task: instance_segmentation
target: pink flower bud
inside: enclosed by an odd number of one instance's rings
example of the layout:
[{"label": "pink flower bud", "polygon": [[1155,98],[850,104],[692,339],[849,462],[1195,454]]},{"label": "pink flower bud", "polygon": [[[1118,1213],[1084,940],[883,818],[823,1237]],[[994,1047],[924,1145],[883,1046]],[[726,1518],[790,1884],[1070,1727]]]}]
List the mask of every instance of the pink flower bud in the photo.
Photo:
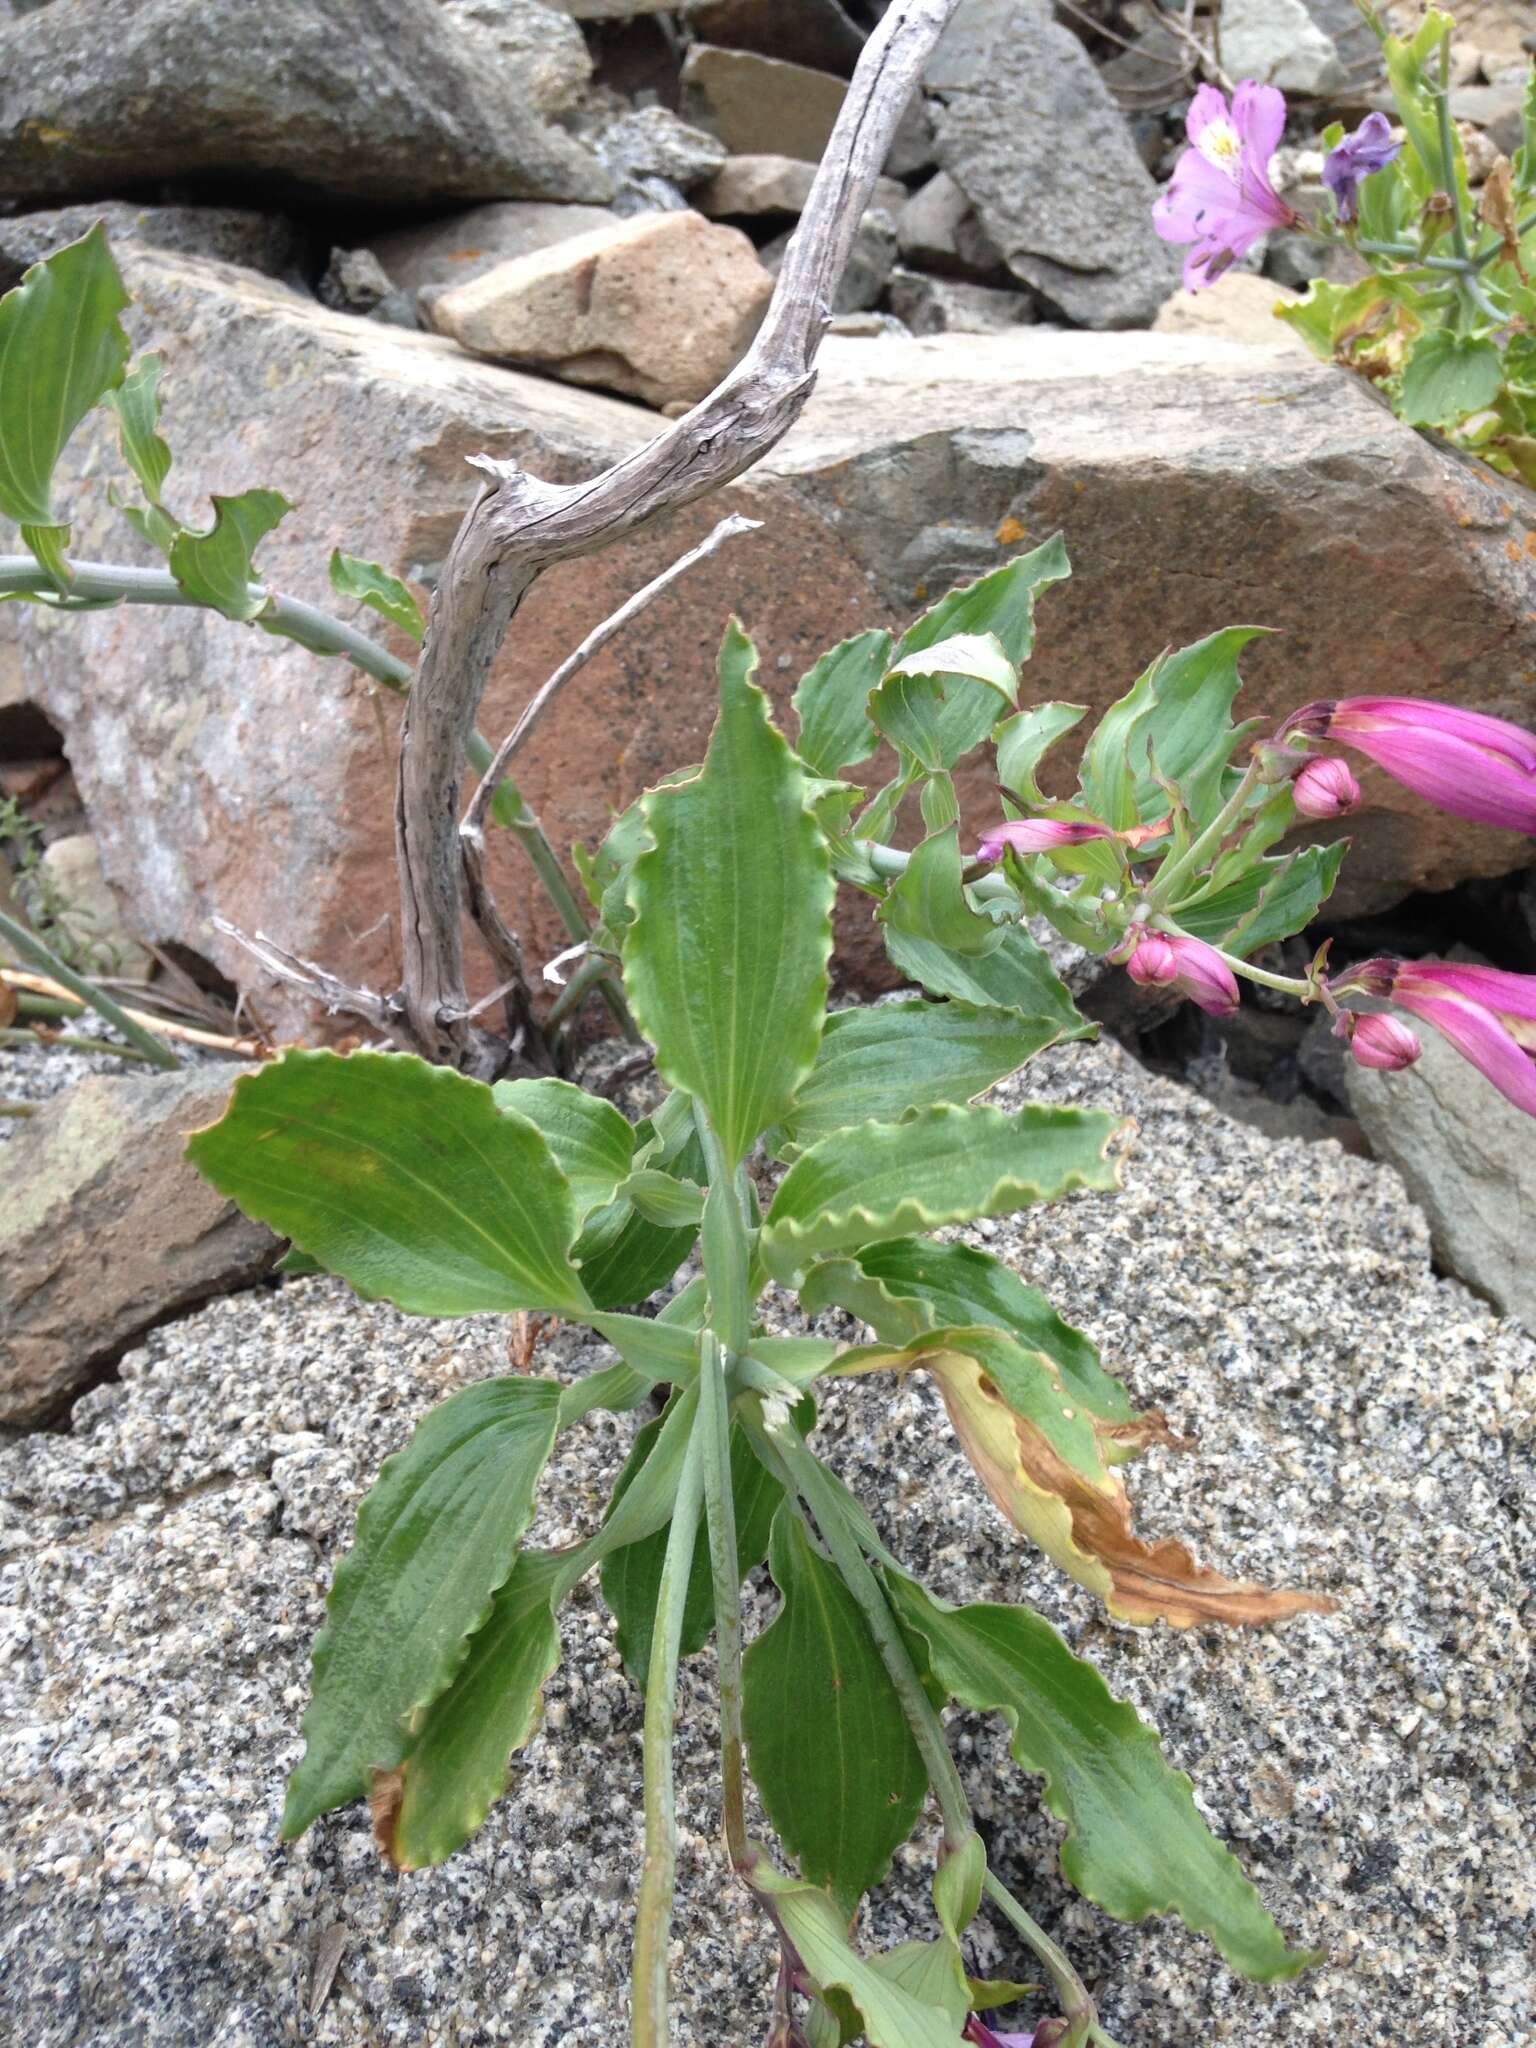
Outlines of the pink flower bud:
[{"label": "pink flower bud", "polygon": [[[1386,999],[1434,1028],[1519,1108],[1536,1118],[1536,978],[1490,967],[1433,960],[1414,962],[1383,956],[1365,962],[1332,979],[1329,987],[1340,996],[1360,991]],[[1388,1020],[1360,1018],[1356,1033],[1368,1022],[1378,1026]]]},{"label": "pink flower bud", "polygon": [[1421,1057],[1422,1047],[1416,1034],[1396,1018],[1383,1014],[1353,1014],[1348,1036],[1352,1058],[1363,1067],[1386,1071],[1396,1071],[1411,1065]]},{"label": "pink flower bud", "polygon": [[1325,757],[1309,761],[1295,778],[1293,792],[1296,811],[1303,819],[1324,820],[1346,815],[1358,809],[1361,801],[1360,785],[1346,763],[1337,757]]},{"label": "pink flower bud", "polygon": [[1100,839],[1111,839],[1117,836],[1111,828],[1095,821],[1029,818],[1006,822],[990,829],[978,843],[976,858],[984,862],[1001,860],[1005,847],[1023,854],[1044,852]]},{"label": "pink flower bud", "polygon": [[1171,987],[1216,1017],[1230,1017],[1238,1011],[1240,999],[1235,977],[1223,957],[1205,942],[1185,936],[1166,935],[1138,930],[1126,966],[1131,978],[1141,985]]},{"label": "pink flower bud", "polygon": [[1275,737],[1282,742],[1292,735],[1327,739],[1357,749],[1405,787],[1453,815],[1536,835],[1536,738],[1507,721],[1425,699],[1353,698],[1314,702],[1292,713]]}]

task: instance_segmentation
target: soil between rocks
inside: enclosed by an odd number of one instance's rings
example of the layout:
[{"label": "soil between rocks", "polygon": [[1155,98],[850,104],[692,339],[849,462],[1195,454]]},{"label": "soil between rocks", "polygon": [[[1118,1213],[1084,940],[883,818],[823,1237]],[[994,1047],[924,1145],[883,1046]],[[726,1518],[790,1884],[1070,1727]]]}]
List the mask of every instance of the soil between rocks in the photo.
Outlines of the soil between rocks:
[{"label": "soil between rocks", "polygon": [[[1059,1837],[993,1719],[953,1716],[954,1746],[995,1861],[1027,1905],[1071,1950],[1124,2048],[1200,2041],[1311,2048],[1510,2048],[1531,2038],[1532,1766],[1520,1701],[1530,1678],[1531,1422],[1536,1345],[1457,1285],[1432,1278],[1426,1228],[1392,1172],[1323,1144],[1273,1143],[1103,1044],[1046,1054],[1001,1095],[1121,1107],[1140,1127],[1124,1189],[965,1233],[1030,1276],[1094,1336],[1135,1393],[1201,1442],[1190,1456],[1156,1453],[1129,1474],[1145,1533],[1178,1533],[1225,1570],[1332,1592],[1341,1608],[1263,1633],[1136,1631],[1113,1624],[1000,1522],[969,1472],[926,1381],[827,1388],[821,1440],[903,1558],[947,1597],[1032,1600],[1155,1725],[1292,1939],[1327,1948],[1329,1963],[1285,1988],[1245,1986],[1175,1921],[1120,1928],[1069,1892],[1055,1866]],[[548,1689],[547,1727],[513,1764],[510,1792],[474,1845],[441,1871],[400,1878],[380,1869],[361,1807],[331,1817],[291,1849],[275,1841],[283,1776],[298,1757],[308,1644],[358,1496],[430,1401],[507,1362],[499,1323],[414,1321],[313,1279],[223,1301],[157,1333],[77,1409],[69,1435],[33,1435],[0,1454],[0,1783],[0,2027],[37,2048],[278,2048],[278,2044],[557,2043],[623,2038],[632,1890],[640,1859],[640,1701],[623,1676],[595,1584],[580,1588],[564,1615],[565,1662]],[[757,2042],[766,2029],[770,1950],[720,1867],[710,1657],[686,1668],[678,1759],[682,1843],[675,1965],[679,2047]],[[598,1414],[563,1438],[547,1475],[535,1539],[563,1543],[590,1529],[637,1420]],[[874,1941],[927,1928],[924,1830],[866,1916]],[[983,1921],[971,1952],[976,1972],[1033,1975],[1006,1935]],[[541,1368],[568,1376],[602,1356],[568,1329],[546,1346]],[[328,1929],[346,1935],[335,1985],[311,2017],[317,1948]],[[768,1619],[773,1595],[757,1587],[748,1627]]]}]

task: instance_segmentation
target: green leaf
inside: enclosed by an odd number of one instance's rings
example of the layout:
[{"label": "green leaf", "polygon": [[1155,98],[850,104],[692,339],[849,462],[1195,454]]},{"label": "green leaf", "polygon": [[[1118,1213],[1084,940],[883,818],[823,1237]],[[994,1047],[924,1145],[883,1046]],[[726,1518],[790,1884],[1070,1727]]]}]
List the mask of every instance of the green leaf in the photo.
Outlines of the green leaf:
[{"label": "green leaf", "polygon": [[281,1834],[293,1840],[321,1814],[369,1791],[373,1771],[396,1768],[411,1751],[411,1718],[446,1689],[464,1657],[466,1642],[487,1618],[494,1593],[507,1581],[532,1510],[534,1488],[554,1442],[561,1389],[552,1381],[518,1377],[480,1382],[449,1398],[421,1421],[405,1449],[387,1460],[359,1512],[355,1544],[338,1566],[327,1604],[328,1619],[313,1648],[313,1698],[304,1718],[305,1756],[290,1781]]},{"label": "green leaf", "polygon": [[787,1280],[816,1257],[947,1223],[1007,1212],[1081,1188],[1112,1189],[1118,1185],[1118,1168],[1105,1154],[1119,1123],[1112,1114],[1032,1105],[1011,1114],[992,1108],[932,1107],[900,1123],[865,1123],[837,1133],[803,1152],[778,1187],[760,1241],[759,1254],[772,1277]]},{"label": "green leaf", "polygon": [[741,1160],[764,1127],[781,1117],[814,1060],[824,1018],[834,885],[826,840],[805,807],[806,781],[799,762],[771,722],[766,696],[750,680],[756,653],[733,620],[720,656],[721,708],[703,770],[691,782],[644,797],[644,818],[655,844],[635,859],[628,889],[634,920],[624,938],[624,981],[641,1027],[656,1047],[659,1072],[704,1105],[731,1167]]},{"label": "green leaf", "polygon": [[762,1857],[749,1877],[753,1890],[771,1897],[775,1914],[807,1972],[843,2024],[845,2041],[862,2028],[870,2048],[962,2048],[960,2025],[942,2009],[922,2001],[855,1952],[847,1942],[846,1917],[827,1892],[784,1876]]},{"label": "green leaf", "polygon": [[629,1175],[618,1191],[647,1221],[671,1229],[697,1224],[702,1220],[705,1190],[693,1181],[679,1179],[659,1169],[643,1169]]},{"label": "green leaf", "polygon": [[872,1120],[897,1121],[909,1110],[940,1102],[967,1103],[1063,1035],[1064,1025],[1058,1018],[1027,1018],[1012,1010],[960,1002],[937,1004],[914,1001],[839,1012],[829,1018],[813,1069],[798,1091],[785,1121],[770,1136],[770,1149],[802,1148],[850,1124]]},{"label": "green leaf", "polygon": [[1503,377],[1501,355],[1493,342],[1458,336],[1441,327],[1424,333],[1410,349],[1401,380],[1401,417],[1410,425],[1452,426],[1468,415],[1491,405],[1497,396]]},{"label": "green leaf", "polygon": [[932,1668],[949,1693],[971,1709],[1002,1711],[1013,1729],[1012,1752],[1018,1764],[1045,1777],[1045,1804],[1069,1829],[1061,1854],[1063,1873],[1081,1892],[1116,1918],[1133,1921],[1174,1910],[1193,1928],[1210,1935],[1228,1962],[1248,1976],[1267,1981],[1289,1978],[1321,1958],[1313,1952],[1291,1950],[1233,1856],[1211,1833],[1195,1808],[1190,1780],[1164,1762],[1155,1734],[1126,1703],[1116,1700],[1092,1666],[1072,1654],[1055,1630],[1028,1609],[986,1604],[951,1609],[902,1576],[887,1572],[887,1584],[902,1622],[926,1641]]},{"label": "green leaf", "polygon": [[945,772],[986,737],[1017,698],[1018,673],[994,634],[956,634],[897,660],[869,699],[869,714],[884,736],[913,756],[929,773]]},{"label": "green leaf", "polygon": [[579,1219],[612,1200],[619,1185],[630,1173],[635,1139],[634,1128],[611,1103],[563,1080],[539,1078],[494,1083],[491,1093],[498,1107],[523,1117],[543,1134],[557,1163],[571,1185]]},{"label": "green leaf", "polygon": [[104,226],[97,222],[83,238],[60,249],[27,271],[19,284],[0,299],[0,514],[20,525],[24,542],[63,590],[68,588],[63,559],[70,528],[54,518],[51,495],[52,476],[60,455],[84,416],[122,380],[130,346],[118,316],[130,301],[108,247]]},{"label": "green leaf", "polygon": [[844,767],[863,761],[875,752],[878,740],[867,710],[869,694],[880,682],[890,657],[892,639],[889,631],[869,630],[847,639],[823,654],[800,680],[792,701],[799,723],[797,750],[806,767],[820,777],[836,778]]},{"label": "green leaf", "polygon": [[338,549],[331,555],[329,569],[331,586],[338,595],[357,600],[405,632],[419,644],[424,638],[425,625],[419,604],[406,583],[377,563],[345,553]]},{"label": "green leaf", "polygon": [[964,892],[962,881],[964,862],[960,851],[958,822],[931,833],[913,851],[903,872],[890,886],[876,913],[882,924],[966,957],[983,956],[1001,946],[1005,929],[974,910]]},{"label": "green leaf", "polygon": [[1026,1016],[1058,1020],[1064,1037],[1094,1036],[1098,1028],[1082,1018],[1045,952],[1021,925],[1004,926],[1002,941],[987,955],[962,957],[921,936],[887,925],[884,933],[886,949],[894,965],[933,995],[1015,1009]]},{"label": "green leaf", "polygon": [[967,1245],[908,1236],[869,1245],[852,1257],[811,1268],[801,1289],[802,1306],[812,1315],[835,1303],[862,1317],[883,1342],[901,1344],[940,1327],[991,1325],[1052,1360],[1073,1402],[1110,1423],[1133,1423],[1137,1413],[1123,1386],[1104,1370],[1092,1341],[1060,1317],[1044,1296],[991,1256]]},{"label": "green leaf", "polygon": [[1158,669],[1166,656],[1161,656],[1145,670],[1129,691],[1106,710],[1083,752],[1081,786],[1087,812],[1118,831],[1128,830],[1138,823],[1135,794],[1137,779],[1131,756],[1153,710]]},{"label": "green leaf", "polygon": [[580,1317],[589,1305],[568,1253],[577,1228],[571,1189],[541,1133],[526,1119],[498,1108],[489,1087],[405,1054],[292,1051],[236,1083],[223,1118],[191,1137],[186,1153],[211,1184],[351,1283],[364,1298],[383,1298],[412,1313],[448,1316],[544,1307]]},{"label": "green leaf", "polygon": [[1036,782],[1036,771],[1046,752],[1068,731],[1074,728],[1085,716],[1087,707],[1048,701],[1023,711],[999,726],[995,734],[997,774],[1002,784],[1028,805],[1038,807],[1048,801]]},{"label": "green leaf", "polygon": [[[641,1217],[627,1198],[621,1197],[588,1217],[573,1254],[590,1300],[601,1309],[633,1307],[666,1284],[691,1252],[697,1239],[697,1226],[664,1227]],[[685,1181],[702,1182],[707,1171],[700,1144],[690,1118],[683,1145],[665,1155],[666,1169]],[[645,1152],[651,1138],[651,1125],[643,1122],[635,1131],[636,1155]]]},{"label": "green leaf", "polygon": [[813,1550],[797,1514],[786,1503],[773,1521],[769,1566],[784,1603],[776,1619],[746,1651],[743,1667],[743,1718],[751,1773],[774,1828],[810,1883],[828,1889],[850,1916],[862,1894],[886,1875],[893,1856],[916,1823],[927,1787],[926,1773],[895,1690],[857,1602],[832,1564]]},{"label": "green leaf", "polygon": [[1245,956],[1307,926],[1333,890],[1348,841],[1340,841],[1328,846],[1310,846],[1284,858],[1260,861],[1240,879],[1204,897],[1177,906],[1173,913],[1182,931]]},{"label": "green leaf", "polygon": [[698,1376],[698,1342],[696,1330],[682,1324],[657,1318],[588,1309],[584,1319],[619,1351],[626,1364],[655,1384],[687,1383]]},{"label": "green leaf", "polygon": [[1241,683],[1237,663],[1242,650],[1266,629],[1244,626],[1223,629],[1192,645],[1168,654],[1155,668],[1153,708],[1131,746],[1131,765],[1135,778],[1134,808],[1141,823],[1164,817],[1171,806],[1157,778],[1180,787],[1197,829],[1213,819],[1222,801],[1221,777],[1241,735],[1229,716]]},{"label": "green leaf", "polygon": [[[654,1616],[670,1524],[669,1516],[652,1533],[612,1551],[602,1565],[602,1594],[617,1624],[619,1649],[627,1672],[636,1686],[644,1690],[649,1663]],[[740,1427],[731,1425],[730,1462],[735,1511],[739,1577],[744,1578],[767,1555],[770,1531],[783,1491],[754,1454]],[[714,1626],[712,1567],[707,1545],[696,1545],[684,1606],[681,1655],[693,1655],[707,1643]],[[613,1502],[615,1509],[652,1456],[663,1424],[660,1418],[639,1431],[630,1456],[614,1487]]]},{"label": "green leaf", "polygon": [[958,633],[993,633],[1016,668],[1031,656],[1034,637],[1034,603],[1037,591],[1071,574],[1064,543],[1059,533],[1036,549],[972,583],[949,592],[915,622],[902,639],[897,651],[900,659]]},{"label": "green leaf", "polygon": [[215,523],[204,533],[183,529],[177,533],[168,550],[168,560],[177,584],[189,597],[235,621],[254,621],[272,602],[264,590],[252,588],[255,548],[292,508],[279,492],[254,488],[234,497],[213,496]]},{"label": "green leaf", "polygon": [[517,1558],[510,1578],[495,1595],[489,1617],[470,1639],[468,1654],[448,1687],[427,1708],[403,1768],[399,1801],[389,1828],[388,1848],[393,1864],[408,1871],[442,1863],[474,1835],[507,1785],[509,1758],[532,1738],[542,1718],[542,1688],[559,1661],[561,1642],[551,1603],[552,1566],[543,1555],[525,1552]]},{"label": "green leaf", "polygon": [[117,415],[120,447],[151,508],[160,508],[164,484],[172,463],[171,450],[158,432],[160,408],[159,383],[164,364],[158,354],[149,354],[141,358],[116,389],[106,395],[105,403]]}]

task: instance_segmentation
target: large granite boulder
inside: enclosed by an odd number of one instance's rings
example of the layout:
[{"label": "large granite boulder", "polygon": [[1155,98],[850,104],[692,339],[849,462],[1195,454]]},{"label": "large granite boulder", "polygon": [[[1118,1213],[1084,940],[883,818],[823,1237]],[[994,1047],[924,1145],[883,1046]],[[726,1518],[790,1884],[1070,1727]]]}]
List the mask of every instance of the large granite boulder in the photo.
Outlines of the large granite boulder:
[{"label": "large granite boulder", "polygon": [[[1245,657],[1248,709],[1276,716],[1314,696],[1417,690],[1536,725],[1536,501],[1401,426],[1358,381],[1291,355],[1198,337],[1059,333],[1021,327],[1012,334],[827,343],[814,396],[798,427],[731,491],[546,576],[524,604],[495,668],[480,723],[495,736],[582,635],[734,508],[766,523],[692,572],[567,690],[521,764],[525,790],[558,841],[599,837],[614,809],[675,765],[699,758],[712,715],[714,656],[727,614],[737,609],[761,641],[765,677],[782,709],[801,671],[833,641],[912,610],[1061,528],[1076,572],[1042,601],[1030,693],[1103,707],[1162,649],[1245,619],[1279,629]],[[313,1019],[209,924],[216,913],[375,986],[395,976],[391,742],[396,711],[344,665],[196,610],[122,609],[63,618],[11,604],[0,608],[0,704],[35,701],[63,732],[106,868],[143,940],[186,945],[250,987],[275,1028],[308,1029]],[[210,492],[274,486],[298,508],[262,545],[257,564],[277,587],[326,605],[328,554],[338,546],[413,575],[435,572],[475,487],[465,459],[482,450],[564,480],[592,474],[656,431],[656,417],[627,403],[471,360],[442,339],[348,319],[244,272],[127,251],[136,339],[163,349],[171,503],[198,518]],[[1372,774],[1344,882],[1356,908],[1516,867],[1528,851],[1516,836],[1444,819]],[[83,558],[110,559],[134,543],[96,480],[121,473],[111,425],[98,416],[70,444],[58,487]],[[498,895],[540,960],[566,943],[512,848],[493,852]],[[851,972],[876,974],[881,948],[858,910],[842,933]],[[984,763],[961,790],[968,818],[991,817],[996,797]]]},{"label": "large granite boulder", "polygon": [[[975,1237],[1040,1283],[1196,1450],[1152,1453],[1132,1474],[1143,1523],[1229,1570],[1333,1594],[1339,1607],[1262,1633],[1121,1628],[1002,1524],[971,1475],[926,1381],[827,1388],[822,1438],[893,1547],[947,1597],[1034,1602],[1156,1727],[1288,1933],[1330,1957],[1290,1986],[1237,1982],[1206,1940],[1169,1920],[1122,1928],[1075,1898],[1056,1869],[1061,1830],[1008,1756],[998,1717],[952,1716],[953,1746],[993,1856],[1029,1910],[1072,1951],[1119,2041],[1293,2048],[1516,2047],[1530,2031],[1532,1822],[1520,1780],[1531,1644],[1520,1606],[1533,1535],[1521,1512],[1536,1346],[1429,1267],[1427,1234],[1391,1172],[1324,1146],[1270,1142],[1106,1047],[1069,1047],[1034,1064],[1029,1093],[1128,1111],[1141,1130],[1121,1196],[1083,1196]],[[283,1775],[298,1758],[308,1645],[358,1497],[425,1408],[470,1379],[507,1370],[503,1324],[411,1321],[323,1280],[209,1306],[156,1334],[75,1410],[72,1427],[0,1452],[5,1660],[0,1663],[0,1760],[7,1796],[0,1951],[0,2032],[45,2047],[411,2048],[438,2038],[530,2048],[625,2037],[634,1886],[641,1856],[641,1701],[621,1672],[610,1620],[590,1585],[563,1612],[565,1655],[538,1734],[475,1843],[443,1869],[400,1878],[381,1869],[362,1807],[340,1811],[287,1850],[275,1840]],[[674,1947],[677,2048],[756,2043],[766,2031],[772,1957],[761,1919],[729,1878],[720,1853],[712,1662],[706,1653],[685,1666],[679,1740],[680,1900]],[[636,1423],[598,1414],[564,1438],[546,1478],[535,1540],[566,1543],[589,1531]],[[876,1939],[928,1931],[929,1821],[867,1916]],[[970,1953],[977,1974],[1039,1975],[994,1918],[984,1915]],[[566,1331],[537,1362],[562,1376],[601,1361]],[[759,1585],[748,1628],[772,1612]]]},{"label": "large granite boulder", "polygon": [[240,0],[90,0],[90,5],[49,6],[0,28],[0,198],[47,203],[169,179],[244,182],[376,202],[432,202],[527,198],[603,201],[612,190],[608,171],[572,137],[541,119],[525,81],[526,63],[494,36],[432,0],[287,0],[275,11]]}]

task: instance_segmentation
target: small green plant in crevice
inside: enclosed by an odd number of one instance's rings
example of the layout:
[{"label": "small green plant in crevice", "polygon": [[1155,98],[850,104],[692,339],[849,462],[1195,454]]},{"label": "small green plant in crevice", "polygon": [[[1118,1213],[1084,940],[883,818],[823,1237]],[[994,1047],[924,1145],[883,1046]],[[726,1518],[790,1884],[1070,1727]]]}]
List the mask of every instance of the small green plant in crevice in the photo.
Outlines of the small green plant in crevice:
[{"label": "small green plant in crevice", "polygon": [[[977,1099],[1043,1048],[1091,1034],[1026,925],[1033,914],[1133,975],[1229,1012],[1242,977],[1323,1005],[1362,1064],[1403,1068],[1420,1050],[1388,1000],[1440,1030],[1536,1114],[1536,980],[1418,962],[1280,977],[1251,956],[1308,924],[1335,883],[1345,844],[1276,851],[1294,821],[1342,816],[1360,801],[1342,744],[1454,811],[1536,828],[1536,748],[1500,721],[1403,699],[1307,704],[1266,737],[1232,719],[1245,627],[1158,658],[1087,739],[1071,798],[1045,796],[1036,774],[1083,709],[1019,701],[1037,591],[1068,572],[1057,541],[937,603],[900,638],[869,631],[827,652],[800,681],[794,745],[775,727],[746,636],[733,624],[720,651],[718,716],[706,757],[640,797],[581,864],[599,925],[669,1092],[642,1124],[554,1078],[484,1084],[404,1054],[293,1052],[237,1085],[226,1114],[189,1145],[209,1181],[363,1294],[420,1314],[552,1312],[606,1338],[619,1362],[568,1385],[536,1376],[485,1380],[450,1397],[385,1465],[335,1575],[282,1829],[295,1837],[332,1809],[371,1796],[385,1853],[406,1870],[450,1857],[507,1791],[509,1758],[539,1727],[541,1687],[560,1660],[560,1604],[594,1570],[644,1696],[645,1858],[637,1888],[631,2042],[653,2048],[669,2040],[668,1940],[677,1857],[671,1752],[679,1661],[713,1637],[718,1656],[724,1849],[780,1944],[772,2048],[946,2048],[1001,2039],[983,2015],[1021,1992],[967,1970],[966,1929],[987,1901],[1043,1964],[1055,2009],[1035,2038],[1103,2048],[1110,2038],[1070,1960],[1019,1904],[984,1848],[940,1718],[944,1701],[1005,1716],[1015,1757],[1065,1827],[1064,1876],[1115,1917],[1177,1912],[1250,1978],[1285,1979],[1315,1958],[1288,1943],[1138,1716],[1027,1606],[949,1603],[906,1568],[900,1523],[886,1531],[817,1454],[817,1391],[828,1377],[930,1375],[981,1482],[1002,1514],[1123,1622],[1255,1625],[1331,1604],[1317,1594],[1238,1583],[1135,1530],[1122,1467],[1169,1436],[1025,1277],[937,1229],[1118,1185],[1121,1135],[1106,1112],[1032,1104],[1006,1113]],[[600,1527],[564,1551],[524,1543],[553,1443],[595,1409],[631,1410],[655,1390],[665,1407],[640,1430]],[[893,962],[925,994],[868,1010],[826,1011],[832,910],[839,885],[866,899]],[[856,1911],[932,1799],[942,1820],[930,1937],[883,1950]],[[980,745],[991,749],[1007,812],[964,853],[953,769]],[[771,1285],[868,1326],[861,1344],[769,1333],[760,1304]],[[781,1602],[777,1619],[744,1647],[741,1581],[765,1561]],[[873,798],[841,777],[887,740],[899,771]],[[747,1835],[749,1773],[784,1855]],[[702,1268],[652,1314],[645,1305],[697,1254]],[[911,805],[923,830],[910,852],[890,843]]]}]

